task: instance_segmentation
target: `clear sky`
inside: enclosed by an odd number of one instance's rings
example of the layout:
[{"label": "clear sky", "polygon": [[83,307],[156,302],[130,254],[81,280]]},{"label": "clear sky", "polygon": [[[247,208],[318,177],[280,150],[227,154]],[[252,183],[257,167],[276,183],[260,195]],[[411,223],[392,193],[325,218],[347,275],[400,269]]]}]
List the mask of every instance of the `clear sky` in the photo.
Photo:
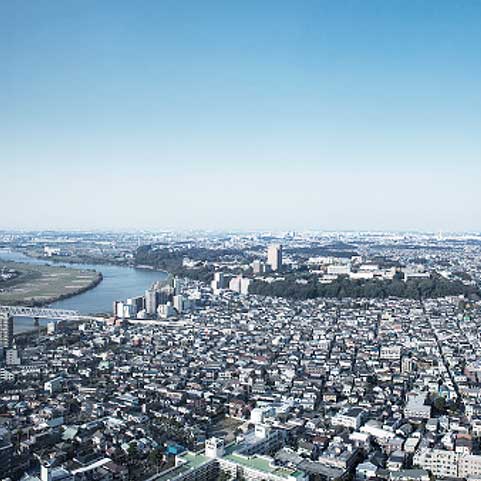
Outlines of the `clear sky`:
[{"label": "clear sky", "polygon": [[481,0],[238,1],[20,0],[0,2],[0,228],[202,228],[460,230],[481,231]]}]

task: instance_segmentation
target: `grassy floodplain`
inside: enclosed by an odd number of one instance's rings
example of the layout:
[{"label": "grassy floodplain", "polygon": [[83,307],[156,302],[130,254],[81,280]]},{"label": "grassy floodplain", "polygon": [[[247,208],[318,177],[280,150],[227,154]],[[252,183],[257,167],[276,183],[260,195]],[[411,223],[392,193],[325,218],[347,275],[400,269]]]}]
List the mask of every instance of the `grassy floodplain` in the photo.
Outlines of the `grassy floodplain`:
[{"label": "grassy floodplain", "polygon": [[37,265],[5,261],[0,261],[0,268],[4,266],[8,269],[13,269],[20,274],[12,280],[0,282],[0,305],[9,305],[39,306],[49,304],[58,300],[76,295],[94,287],[102,281],[102,274],[93,270],[74,269],[61,266]]}]

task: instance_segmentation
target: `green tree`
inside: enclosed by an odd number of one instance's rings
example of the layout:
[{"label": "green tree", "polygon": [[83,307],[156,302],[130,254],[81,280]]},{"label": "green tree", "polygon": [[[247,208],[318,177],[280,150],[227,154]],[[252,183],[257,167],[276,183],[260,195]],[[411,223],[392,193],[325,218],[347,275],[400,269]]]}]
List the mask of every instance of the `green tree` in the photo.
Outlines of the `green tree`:
[{"label": "green tree", "polygon": [[218,476],[217,481],[227,481],[231,479],[231,475],[227,472],[221,469]]},{"label": "green tree", "polygon": [[127,460],[129,475],[129,479],[135,479],[136,477],[136,466],[138,462],[139,454],[137,446],[135,443],[131,443],[129,446],[127,453],[128,457],[128,462]]},{"label": "green tree", "polygon": [[444,412],[446,409],[446,401],[444,397],[440,396],[436,396],[433,401],[433,405],[435,409],[439,412]]},{"label": "green tree", "polygon": [[148,457],[149,462],[156,468],[156,469],[157,474],[159,470],[159,466],[162,464],[163,460],[163,454],[160,448],[155,448],[150,451]]}]

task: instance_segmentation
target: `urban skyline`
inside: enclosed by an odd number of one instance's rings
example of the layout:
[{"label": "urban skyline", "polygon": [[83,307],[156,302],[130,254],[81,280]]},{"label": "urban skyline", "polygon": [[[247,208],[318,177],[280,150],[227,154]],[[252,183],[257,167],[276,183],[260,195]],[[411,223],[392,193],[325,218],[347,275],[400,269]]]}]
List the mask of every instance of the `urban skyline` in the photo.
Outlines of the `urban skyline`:
[{"label": "urban skyline", "polygon": [[374,233],[178,233],[22,232],[0,231],[0,471],[0,479],[15,481],[260,481],[427,481],[446,478],[473,481],[481,476],[481,330],[481,235],[386,234]]},{"label": "urban skyline", "polygon": [[245,0],[241,1],[199,0],[16,0],[0,4],[0,481],[481,481],[481,0]]}]

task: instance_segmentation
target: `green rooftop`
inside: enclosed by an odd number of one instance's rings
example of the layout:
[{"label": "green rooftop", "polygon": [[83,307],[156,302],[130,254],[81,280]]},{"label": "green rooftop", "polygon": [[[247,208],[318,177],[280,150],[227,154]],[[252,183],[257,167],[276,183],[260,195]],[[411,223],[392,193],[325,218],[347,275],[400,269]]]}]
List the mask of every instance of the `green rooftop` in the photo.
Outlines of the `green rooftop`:
[{"label": "green rooftop", "polygon": [[182,455],[181,454],[181,459],[185,460],[190,466],[191,467],[197,467],[203,464],[209,460],[209,458],[202,454],[197,454],[190,452],[188,452]]},{"label": "green rooftop", "polygon": [[174,478],[190,469],[199,467],[210,459],[202,454],[196,454],[191,452],[187,452],[179,456],[185,462],[176,467],[172,468],[164,473],[159,475],[159,477],[155,478],[155,481],[167,481]]},{"label": "green rooftop", "polygon": [[232,454],[238,447],[238,444],[234,442],[230,444],[224,447],[224,456]]},{"label": "green rooftop", "polygon": [[296,471],[292,473],[292,477],[293,476],[297,478],[298,477],[302,477],[306,474],[302,471]]},{"label": "green rooftop", "polygon": [[[259,455],[245,456],[235,453],[235,449],[238,447],[236,443],[232,443],[225,447],[223,459],[230,461],[241,466],[277,476],[283,478],[287,478],[292,477],[296,478],[304,475],[303,471],[298,471],[288,468],[271,465],[270,459]],[[203,451],[198,453],[186,452],[178,456],[180,461],[180,465],[169,470],[155,478],[155,481],[168,481],[188,471],[188,470],[197,468],[210,460]]]},{"label": "green rooftop", "polygon": [[267,473],[286,478],[293,476],[295,477],[302,476],[303,473],[299,471],[294,471],[288,468],[284,468],[271,465],[270,461],[260,456],[245,456],[234,454],[224,455],[224,459],[226,459],[240,465]]},{"label": "green rooftop", "polygon": [[186,472],[190,469],[187,465],[183,465],[173,468],[172,468],[164,473],[155,478],[155,481],[167,481],[174,478],[182,473]]}]

